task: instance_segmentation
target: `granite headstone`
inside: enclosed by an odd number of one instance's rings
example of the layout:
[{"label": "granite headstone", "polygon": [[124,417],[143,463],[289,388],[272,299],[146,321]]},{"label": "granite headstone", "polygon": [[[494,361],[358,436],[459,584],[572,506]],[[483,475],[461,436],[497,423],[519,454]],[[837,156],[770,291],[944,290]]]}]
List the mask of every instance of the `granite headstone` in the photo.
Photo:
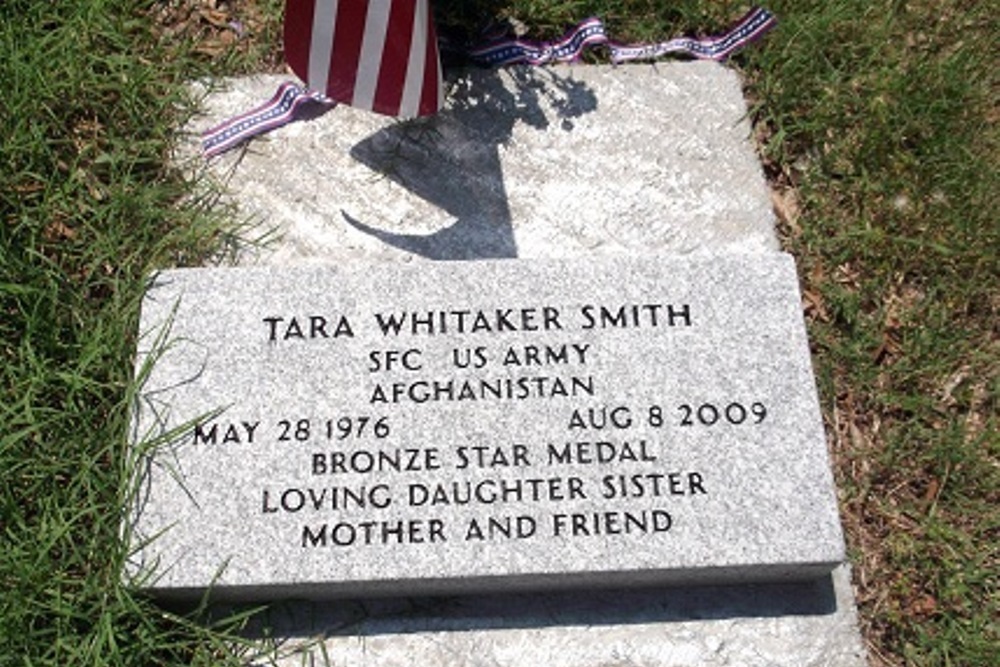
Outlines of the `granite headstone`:
[{"label": "granite headstone", "polygon": [[153,573],[142,585],[163,596],[201,596],[209,586],[218,598],[436,593],[610,585],[809,579],[828,574],[845,556],[792,259],[778,253],[708,257],[596,258],[585,261],[530,260],[163,271],[152,280],[143,308],[138,366],[144,375],[134,440],[144,455],[132,537],[138,547],[132,575]]}]

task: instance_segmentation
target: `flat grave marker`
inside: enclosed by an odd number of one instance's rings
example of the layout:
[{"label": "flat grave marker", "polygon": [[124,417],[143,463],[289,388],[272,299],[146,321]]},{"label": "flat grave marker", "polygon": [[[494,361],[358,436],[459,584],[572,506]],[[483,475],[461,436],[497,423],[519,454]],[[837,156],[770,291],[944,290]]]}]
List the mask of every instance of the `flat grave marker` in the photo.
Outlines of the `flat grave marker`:
[{"label": "flat grave marker", "polygon": [[420,594],[592,586],[808,579],[825,575],[844,560],[844,548],[791,257],[777,254],[700,257],[608,257],[570,261],[521,260],[163,271],[152,280],[143,306],[137,370],[147,371],[133,423],[136,452],[143,452],[130,535],[137,548],[128,575],[161,597],[195,597],[211,586],[220,599]]}]

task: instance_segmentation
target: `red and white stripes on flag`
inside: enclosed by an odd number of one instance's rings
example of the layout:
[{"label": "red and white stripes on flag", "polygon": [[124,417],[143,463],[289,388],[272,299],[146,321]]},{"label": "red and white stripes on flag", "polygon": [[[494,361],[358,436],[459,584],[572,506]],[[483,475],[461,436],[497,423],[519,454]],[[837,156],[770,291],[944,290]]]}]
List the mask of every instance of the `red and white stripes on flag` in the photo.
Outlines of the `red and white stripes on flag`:
[{"label": "red and white stripes on flag", "polygon": [[291,68],[311,89],[342,103],[388,115],[408,118],[436,113],[443,105],[443,90],[440,60],[429,0],[286,0],[284,39],[286,59]]},{"label": "red and white stripes on flag", "polygon": [[[270,102],[204,131],[202,141],[205,157],[217,156],[253,137],[295,120],[303,108],[333,107],[338,101],[387,114],[408,117],[432,114],[443,106],[440,63],[428,0],[286,0],[285,55],[294,72],[309,83],[309,90],[292,83],[283,84]],[[552,42],[536,42],[518,39],[503,39],[472,50],[467,55],[473,62],[491,67],[524,62],[535,65],[576,60],[586,46],[605,45],[613,62],[655,59],[674,53],[721,61],[775,26],[775,16],[768,11],[755,6],[726,34],[700,38],[680,37],[663,42],[644,44],[623,44],[609,39],[602,21],[596,17],[585,20],[560,39]]]}]

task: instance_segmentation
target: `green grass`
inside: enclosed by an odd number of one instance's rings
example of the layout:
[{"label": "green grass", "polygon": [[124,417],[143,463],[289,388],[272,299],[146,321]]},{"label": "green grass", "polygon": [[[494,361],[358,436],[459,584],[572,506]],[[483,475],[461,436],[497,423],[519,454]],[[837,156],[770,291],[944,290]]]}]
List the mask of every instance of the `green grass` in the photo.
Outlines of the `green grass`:
[{"label": "green grass", "polygon": [[[781,24],[762,44],[739,55],[766,170],[781,195],[783,241],[798,258],[828,433],[834,457],[866,638],[876,665],[998,665],[1000,602],[1000,445],[997,429],[1000,224],[997,220],[998,25],[984,2],[774,2]],[[117,581],[125,553],[116,536],[124,494],[125,434],[137,311],[144,276],[157,267],[197,264],[218,250],[232,230],[230,214],[166,164],[172,131],[191,109],[180,84],[191,77],[278,67],[279,0],[219,4],[249,30],[240,39],[193,11],[195,0],[162,3],[134,0],[5,1],[0,9],[0,348],[0,665],[238,665],[253,648],[231,641],[243,620],[174,615],[135,595]],[[633,40],[719,30],[748,8],[741,3],[652,0],[438,0],[438,19],[462,33],[475,35],[486,15],[514,16],[537,36],[557,36],[567,24],[594,13],[605,17],[615,35]]]},{"label": "green grass", "polygon": [[192,186],[164,165],[171,131],[188,106],[177,83],[205,68],[193,58],[164,59],[138,2],[89,0],[73,2],[5,2],[0,9],[0,79],[4,92],[0,108],[0,455],[0,665],[213,664],[225,652],[220,635],[203,624],[162,611],[121,586],[117,579],[125,554],[117,538],[122,502],[127,385],[143,276],[157,266],[197,262],[215,248],[222,219],[209,213],[206,201],[195,198],[180,203]]},{"label": "green grass", "polygon": [[765,47],[749,55],[756,118],[774,181],[799,195],[803,214],[784,228],[786,244],[798,257],[805,288],[813,298],[810,325],[853,558],[864,626],[874,657],[889,664],[936,665],[997,665],[1000,549],[1000,448],[997,425],[1000,224],[996,215],[997,195],[996,61],[998,28],[984,6],[963,7],[961,3],[836,3],[776,5],[785,21]]}]

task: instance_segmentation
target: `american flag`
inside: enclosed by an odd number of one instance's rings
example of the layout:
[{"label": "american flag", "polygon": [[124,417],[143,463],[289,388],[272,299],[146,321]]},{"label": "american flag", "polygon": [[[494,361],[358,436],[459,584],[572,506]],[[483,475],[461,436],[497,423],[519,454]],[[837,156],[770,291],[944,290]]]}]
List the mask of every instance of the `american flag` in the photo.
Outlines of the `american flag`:
[{"label": "american flag", "polygon": [[311,89],[339,102],[384,114],[408,118],[436,113],[444,103],[440,60],[429,0],[286,0],[284,43],[286,59],[290,67]]}]

